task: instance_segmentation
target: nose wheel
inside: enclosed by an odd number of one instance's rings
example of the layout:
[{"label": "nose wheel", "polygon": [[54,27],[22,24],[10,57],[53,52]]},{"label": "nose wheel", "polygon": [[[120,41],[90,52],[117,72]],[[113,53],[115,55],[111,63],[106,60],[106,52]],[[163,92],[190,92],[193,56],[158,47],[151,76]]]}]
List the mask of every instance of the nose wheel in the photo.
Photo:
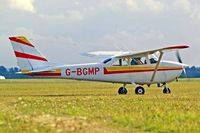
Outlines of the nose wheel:
[{"label": "nose wheel", "polygon": [[171,91],[167,86],[165,82],[163,92],[165,94],[170,94],[171,92]]},{"label": "nose wheel", "polygon": [[163,92],[165,94],[170,94],[171,92],[171,91],[168,87],[164,87]]}]

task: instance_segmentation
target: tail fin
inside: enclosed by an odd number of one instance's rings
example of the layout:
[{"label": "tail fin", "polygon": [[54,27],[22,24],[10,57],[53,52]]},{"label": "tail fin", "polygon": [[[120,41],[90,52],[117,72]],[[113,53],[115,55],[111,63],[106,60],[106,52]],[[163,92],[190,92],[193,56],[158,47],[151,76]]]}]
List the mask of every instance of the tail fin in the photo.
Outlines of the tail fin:
[{"label": "tail fin", "polygon": [[49,63],[47,59],[41,54],[37,48],[24,37],[23,36],[19,36],[17,37],[9,37],[10,40],[13,48],[14,50],[15,55],[17,59],[17,64],[20,68],[22,72],[26,72],[31,71],[42,68],[48,67],[49,65]]}]

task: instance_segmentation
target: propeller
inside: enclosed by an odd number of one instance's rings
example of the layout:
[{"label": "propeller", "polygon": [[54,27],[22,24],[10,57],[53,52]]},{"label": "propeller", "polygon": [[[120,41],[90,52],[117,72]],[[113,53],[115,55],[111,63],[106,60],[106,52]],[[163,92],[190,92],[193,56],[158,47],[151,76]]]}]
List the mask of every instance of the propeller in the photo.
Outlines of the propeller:
[{"label": "propeller", "polygon": [[179,63],[183,63],[179,52],[177,49],[176,54],[176,56],[178,60]]},{"label": "propeller", "polygon": [[[180,55],[180,53],[177,49],[176,54],[176,56],[179,63],[183,63],[182,59]],[[183,69],[184,76],[187,78],[187,75],[185,67]]]}]

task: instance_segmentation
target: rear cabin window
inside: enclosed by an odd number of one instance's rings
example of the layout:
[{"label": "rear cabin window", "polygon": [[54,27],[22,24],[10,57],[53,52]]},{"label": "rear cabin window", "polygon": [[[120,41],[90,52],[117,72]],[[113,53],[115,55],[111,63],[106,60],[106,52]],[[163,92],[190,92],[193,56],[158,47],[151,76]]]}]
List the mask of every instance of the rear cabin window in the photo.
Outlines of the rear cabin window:
[{"label": "rear cabin window", "polygon": [[114,66],[128,66],[128,62],[127,59],[120,59],[116,61],[111,65]]}]

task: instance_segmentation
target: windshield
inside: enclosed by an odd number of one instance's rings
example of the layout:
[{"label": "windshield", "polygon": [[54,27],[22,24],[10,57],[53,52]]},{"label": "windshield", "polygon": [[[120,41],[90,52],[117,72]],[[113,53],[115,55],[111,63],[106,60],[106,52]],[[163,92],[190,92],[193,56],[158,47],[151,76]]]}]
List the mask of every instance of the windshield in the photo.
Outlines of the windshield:
[{"label": "windshield", "polygon": [[105,64],[111,61],[112,59],[113,58],[109,58],[107,59],[106,59],[102,62]]}]

